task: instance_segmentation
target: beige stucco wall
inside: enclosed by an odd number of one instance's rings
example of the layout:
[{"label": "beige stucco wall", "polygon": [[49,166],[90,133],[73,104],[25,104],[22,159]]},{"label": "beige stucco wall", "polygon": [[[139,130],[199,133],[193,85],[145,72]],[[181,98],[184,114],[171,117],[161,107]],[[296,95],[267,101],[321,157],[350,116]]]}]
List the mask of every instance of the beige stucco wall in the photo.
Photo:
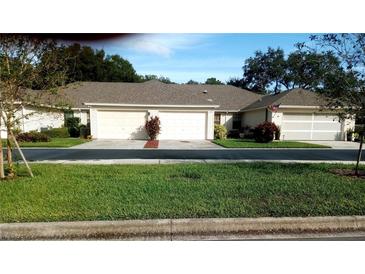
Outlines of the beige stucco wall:
[{"label": "beige stucco wall", "polygon": [[233,113],[219,113],[220,115],[220,124],[224,126],[227,130],[231,130],[233,126]]},{"label": "beige stucco wall", "polygon": [[257,109],[259,110],[248,111],[243,113],[242,120],[242,126],[246,126],[253,127],[265,121],[266,115],[266,110],[264,109]]},{"label": "beige stucco wall", "polygon": [[89,119],[89,110],[73,110],[74,114],[74,117],[76,117],[80,118],[80,123],[84,125],[87,125],[87,123]]}]

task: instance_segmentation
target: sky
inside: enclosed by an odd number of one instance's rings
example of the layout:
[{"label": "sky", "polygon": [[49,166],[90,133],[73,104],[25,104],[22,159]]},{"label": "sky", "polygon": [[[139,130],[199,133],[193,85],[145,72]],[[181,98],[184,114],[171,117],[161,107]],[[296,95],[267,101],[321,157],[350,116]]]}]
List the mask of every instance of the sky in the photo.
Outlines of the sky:
[{"label": "sky", "polygon": [[214,77],[224,82],[233,77],[242,77],[242,67],[246,59],[254,55],[255,51],[260,50],[264,51],[269,47],[275,48],[280,47],[287,53],[294,50],[294,44],[298,42],[304,42],[309,40],[309,34],[140,34],[103,41],[95,42],[90,46],[100,49],[104,49],[107,54],[118,54],[132,63],[138,74],[153,74],[160,76],[168,77],[173,81],[179,83],[185,83],[191,79],[196,81],[203,82],[210,77]]}]

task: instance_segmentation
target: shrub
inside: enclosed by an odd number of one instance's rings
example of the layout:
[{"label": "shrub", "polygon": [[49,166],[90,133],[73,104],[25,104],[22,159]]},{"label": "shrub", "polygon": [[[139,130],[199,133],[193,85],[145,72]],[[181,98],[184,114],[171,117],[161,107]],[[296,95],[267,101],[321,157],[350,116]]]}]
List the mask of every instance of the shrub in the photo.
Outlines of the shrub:
[{"label": "shrub", "polygon": [[245,127],[240,128],[239,133],[240,133],[240,137],[242,138],[249,139],[254,139],[254,128],[247,126],[243,126]]},{"label": "shrub", "polygon": [[151,117],[150,119],[146,121],[145,126],[146,131],[151,141],[152,140],[156,140],[157,137],[161,130],[159,117],[155,116],[156,117]]},{"label": "shrub", "polygon": [[279,131],[278,130],[277,126],[273,123],[269,122],[264,122],[255,127],[254,134],[254,138],[256,142],[261,143],[266,143],[271,142],[274,138],[275,132]]},{"label": "shrub", "polygon": [[20,133],[16,135],[16,138],[18,142],[49,142],[50,140],[50,138],[46,135],[43,133],[42,133],[35,131],[29,131],[31,132]]},{"label": "shrub", "polygon": [[81,124],[79,127],[80,134],[79,134],[81,138],[87,139],[87,138],[90,134],[90,125],[89,123],[86,125]]},{"label": "shrub", "polygon": [[80,118],[76,117],[69,117],[71,118],[67,118],[65,124],[68,129],[69,135],[70,137],[74,137],[75,138],[80,137],[80,127],[79,129],[80,123]]},{"label": "shrub", "polygon": [[214,127],[214,138],[216,139],[220,139],[222,140],[227,138],[227,130],[224,126],[219,124],[215,124]]},{"label": "shrub", "polygon": [[80,131],[79,127],[70,127],[68,128],[69,136],[73,138],[77,138],[80,137]]},{"label": "shrub", "polygon": [[67,118],[65,122],[65,126],[69,128],[72,127],[78,127],[80,123],[80,118],[78,117],[71,117]]},{"label": "shrub", "polygon": [[60,128],[52,128],[48,130],[43,131],[41,132],[51,138],[66,138],[70,137],[69,133],[68,128],[64,127]]},{"label": "shrub", "polygon": [[230,138],[239,138],[240,133],[238,129],[231,129],[233,130],[229,130],[227,134],[227,137]]}]

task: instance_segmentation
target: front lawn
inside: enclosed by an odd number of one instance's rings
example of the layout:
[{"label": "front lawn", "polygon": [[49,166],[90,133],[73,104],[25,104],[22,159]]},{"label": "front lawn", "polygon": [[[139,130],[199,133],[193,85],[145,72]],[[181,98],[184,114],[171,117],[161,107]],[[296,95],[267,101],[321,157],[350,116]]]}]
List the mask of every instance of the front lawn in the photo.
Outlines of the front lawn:
[{"label": "front lawn", "polygon": [[297,216],[356,215],[365,215],[365,180],[339,176],[328,171],[341,165],[315,164],[244,163],[238,164],[191,164],[169,165],[79,165],[32,164],[35,178],[26,177],[24,166],[19,166],[20,177],[12,181],[4,181],[0,183],[0,222],[62,221],[73,220],[107,220],[130,219],[171,218],[230,217]]},{"label": "front lawn", "polygon": [[224,140],[217,140],[211,141],[214,143],[223,147],[228,148],[330,148],[332,147],[322,145],[293,141],[275,141],[268,143],[258,143],[254,141],[256,140],[250,139],[228,139]]},{"label": "front lawn", "polygon": [[[21,142],[18,144],[22,147],[71,147],[77,145],[82,144],[88,141],[89,140],[78,138],[51,138],[51,142]],[[5,146],[5,140],[3,140],[3,146]]]}]

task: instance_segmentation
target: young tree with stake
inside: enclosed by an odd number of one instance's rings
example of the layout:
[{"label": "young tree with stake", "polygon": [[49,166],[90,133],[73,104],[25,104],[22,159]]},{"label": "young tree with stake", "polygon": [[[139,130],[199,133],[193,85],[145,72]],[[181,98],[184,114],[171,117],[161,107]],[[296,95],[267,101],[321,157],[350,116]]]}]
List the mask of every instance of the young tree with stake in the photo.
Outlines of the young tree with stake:
[{"label": "young tree with stake", "polygon": [[[21,115],[21,109],[27,104],[34,106],[39,106],[45,103],[43,98],[48,94],[56,92],[58,86],[63,85],[65,78],[65,67],[63,63],[65,59],[60,54],[61,51],[56,50],[58,47],[56,41],[36,38],[26,35],[16,35],[0,34],[0,117],[1,123],[7,131],[7,140],[6,144],[7,150],[7,178],[13,177],[15,173],[12,155],[13,143],[16,145],[32,177],[32,173],[20,149],[13,132],[21,120],[28,117]],[[2,157],[0,157],[0,176],[3,174],[1,168],[3,165]],[[32,91],[31,88],[37,86],[42,91]]]}]

